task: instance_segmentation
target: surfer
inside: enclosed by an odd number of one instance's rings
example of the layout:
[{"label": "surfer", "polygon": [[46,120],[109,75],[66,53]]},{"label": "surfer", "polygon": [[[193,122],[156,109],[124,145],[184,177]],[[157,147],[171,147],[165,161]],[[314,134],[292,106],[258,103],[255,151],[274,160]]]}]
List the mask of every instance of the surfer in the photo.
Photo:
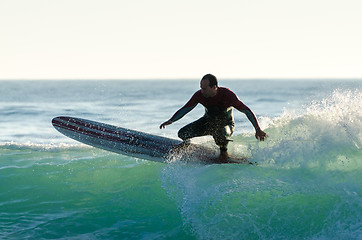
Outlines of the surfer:
[{"label": "surfer", "polygon": [[263,141],[268,135],[260,129],[258,122],[253,112],[243,103],[239,100],[235,93],[227,88],[219,87],[217,78],[211,74],[207,74],[201,79],[200,84],[201,89],[194,93],[190,100],[167,121],[160,125],[160,129],[164,128],[167,126],[180,119],[194,108],[199,103],[205,107],[205,113],[203,117],[185,126],[179,130],[178,135],[187,145],[191,138],[200,136],[211,135],[214,139],[215,143],[220,147],[220,152],[219,161],[226,161],[228,157],[227,146],[234,129],[233,107],[245,114],[254,127],[256,132],[255,137],[261,141]]}]

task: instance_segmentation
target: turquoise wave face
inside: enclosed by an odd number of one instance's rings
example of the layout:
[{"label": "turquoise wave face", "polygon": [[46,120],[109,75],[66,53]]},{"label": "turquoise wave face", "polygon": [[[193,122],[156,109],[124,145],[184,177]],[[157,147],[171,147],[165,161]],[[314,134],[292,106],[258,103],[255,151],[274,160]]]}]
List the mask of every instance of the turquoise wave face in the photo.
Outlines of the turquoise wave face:
[{"label": "turquoise wave face", "polygon": [[99,239],[126,238],[137,239],[155,236],[188,236],[180,227],[182,224],[180,216],[174,204],[160,187],[159,170],[163,165],[147,162],[86,147],[62,147],[7,145],[0,148],[1,161],[0,170],[1,181],[0,190],[0,238],[20,239],[25,238],[95,238]]},{"label": "turquoise wave face", "polygon": [[[216,165],[188,164],[177,162],[169,164],[154,163],[118,155],[87,147],[67,147],[47,148],[10,145],[0,147],[1,159],[0,175],[1,179],[0,211],[1,219],[0,226],[1,238],[23,238],[29,236],[33,238],[95,238],[99,239],[120,238],[137,239],[141,238],[216,239],[278,239],[282,238],[331,239],[358,239],[361,235],[361,165],[339,164],[333,168],[325,168],[321,163],[319,167],[309,165],[301,166],[292,165],[287,167],[268,161],[260,162],[258,166],[240,165]],[[331,155],[324,153],[327,158],[316,158],[316,162],[332,161],[333,151]],[[360,152],[353,152],[348,158],[357,157],[362,158]]]}]

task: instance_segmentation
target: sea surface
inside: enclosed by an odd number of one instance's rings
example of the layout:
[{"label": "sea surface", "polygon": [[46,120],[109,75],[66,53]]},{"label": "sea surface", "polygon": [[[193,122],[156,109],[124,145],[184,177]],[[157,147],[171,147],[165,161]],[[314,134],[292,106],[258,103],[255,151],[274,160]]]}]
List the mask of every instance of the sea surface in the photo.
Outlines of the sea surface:
[{"label": "sea surface", "polygon": [[[200,105],[179,121],[160,131],[159,125],[170,118],[199,88],[199,80],[181,80],[96,81],[0,81],[0,239],[237,239],[362,239],[362,80],[220,80],[220,85],[232,89],[246,105],[254,111],[262,128],[270,135],[266,142],[259,142],[255,139],[253,127],[244,114],[235,111],[236,130],[229,146],[231,153],[246,156],[252,161],[259,162],[257,166],[232,164],[210,165],[177,162],[157,163],[104,151],[81,144],[60,134],[51,125],[52,118],[58,116],[73,116],[107,123],[176,139],[178,129],[203,115],[204,111]],[[197,143],[213,145],[211,137],[203,137],[192,140]]]}]

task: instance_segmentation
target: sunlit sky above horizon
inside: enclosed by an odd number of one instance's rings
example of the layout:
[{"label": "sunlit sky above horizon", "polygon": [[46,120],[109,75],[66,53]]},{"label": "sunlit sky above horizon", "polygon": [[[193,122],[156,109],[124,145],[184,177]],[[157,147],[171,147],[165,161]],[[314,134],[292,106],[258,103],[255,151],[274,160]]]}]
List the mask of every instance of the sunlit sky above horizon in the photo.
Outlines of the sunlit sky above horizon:
[{"label": "sunlit sky above horizon", "polygon": [[362,78],[362,0],[258,0],[254,1],[236,0],[213,1],[195,0],[174,1],[166,0],[141,1],[105,0],[0,0],[0,79],[167,79],[198,78],[207,73],[212,73],[221,78],[255,79],[298,78]]}]

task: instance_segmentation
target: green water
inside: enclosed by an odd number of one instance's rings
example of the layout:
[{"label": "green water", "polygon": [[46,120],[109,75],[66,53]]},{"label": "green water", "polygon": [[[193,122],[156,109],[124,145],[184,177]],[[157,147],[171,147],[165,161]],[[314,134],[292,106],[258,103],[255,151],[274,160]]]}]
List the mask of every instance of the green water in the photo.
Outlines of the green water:
[{"label": "green water", "polygon": [[60,238],[75,239],[302,239],[358,239],[361,235],[361,167],[357,161],[360,156],[360,151],[350,153],[348,162],[335,161],[335,169],[294,167],[281,167],[276,164],[262,163],[258,166],[238,165],[211,165],[176,163],[164,164],[149,162],[86,147],[53,147],[4,145],[0,148],[1,160],[0,174],[1,178],[0,195],[1,238],[10,239],[56,239]]}]

